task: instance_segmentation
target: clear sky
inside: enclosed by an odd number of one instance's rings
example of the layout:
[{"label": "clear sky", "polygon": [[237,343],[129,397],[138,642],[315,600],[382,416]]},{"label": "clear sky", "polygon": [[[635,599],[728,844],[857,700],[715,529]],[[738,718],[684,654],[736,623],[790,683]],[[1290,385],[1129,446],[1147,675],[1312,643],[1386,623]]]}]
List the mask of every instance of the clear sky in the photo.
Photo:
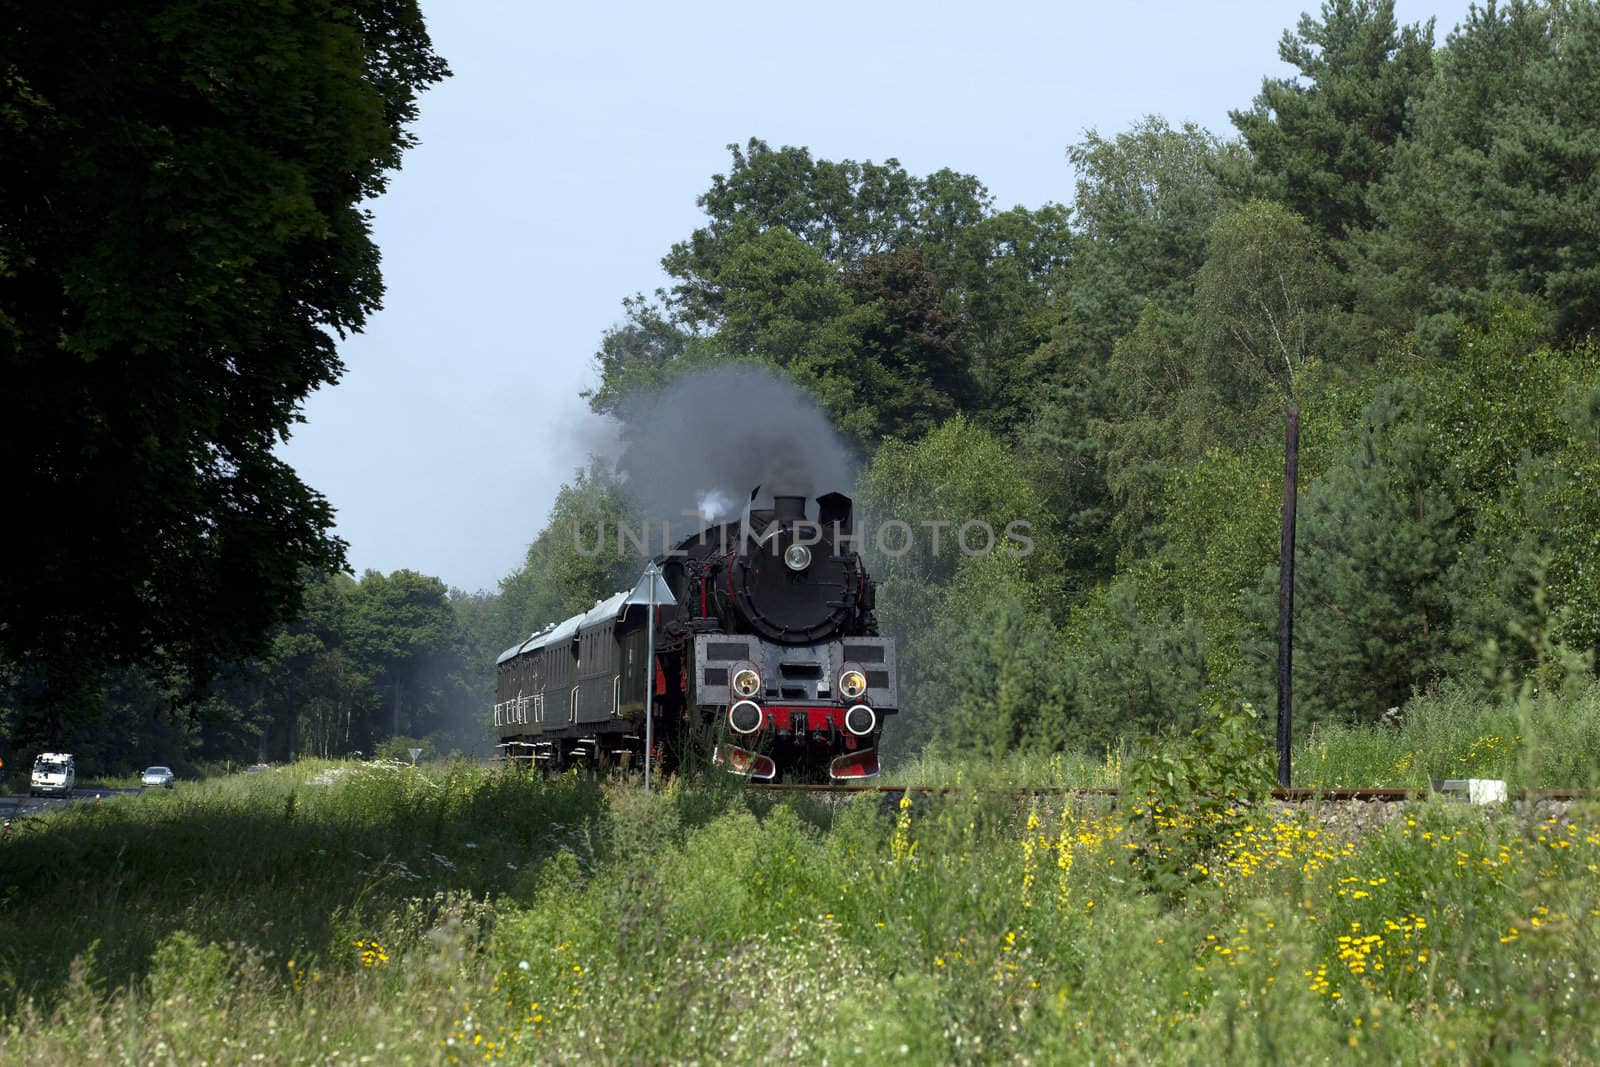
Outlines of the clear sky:
[{"label": "clear sky", "polygon": [[[342,347],[346,376],[310,398],[285,458],[334,504],[355,570],[412,568],[468,590],[495,589],[546,521],[555,494],[605,432],[577,394],[596,383],[591,359],[604,330],[620,321],[622,297],[663,284],[659,258],[701,222],[695,200],[729,161],[725,145],[750,138],[808,147],[819,159],[898,160],[916,175],[948,166],[983,180],[999,207],[1071,201],[1073,180],[1064,149],[1091,128],[1110,136],[1151,112],[1231,136],[1227,110],[1248,106],[1265,75],[1282,76],[1276,42],[1311,3],[1257,0],[1139,3],[892,2],[551,4],[495,0],[422,0],[434,43],[455,74],[423,97],[416,147],[373,210],[387,288],[384,311]],[[1468,0],[1398,0],[1403,24],[1435,17],[1438,42],[1465,16]]]}]

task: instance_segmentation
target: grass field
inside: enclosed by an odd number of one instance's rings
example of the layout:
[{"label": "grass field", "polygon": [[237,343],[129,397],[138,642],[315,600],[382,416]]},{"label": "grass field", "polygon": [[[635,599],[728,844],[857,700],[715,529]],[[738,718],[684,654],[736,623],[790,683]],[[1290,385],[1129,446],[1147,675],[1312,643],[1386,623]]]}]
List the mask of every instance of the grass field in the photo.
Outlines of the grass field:
[{"label": "grass field", "polygon": [[[537,780],[480,767],[313,763],[208,781],[23,820],[0,848],[0,1061],[49,1063],[344,1062],[1263,1062],[1591,1062],[1600,1032],[1600,811],[1578,806],[1504,812],[1442,801],[1416,802],[1389,819],[1326,819],[1315,810],[1227,807],[1212,825],[1185,825],[1186,813],[975,792],[895,806],[869,796],[839,807],[760,794],[725,780],[673,782],[649,797],[632,784]],[[1330,735],[1307,742],[1398,762],[1407,748]],[[1115,762],[1057,760],[1054,774],[1081,773],[1112,779]],[[1530,766],[1532,745],[1498,745],[1505,766]],[[1420,757],[1440,766],[1464,753],[1439,750]]]}]

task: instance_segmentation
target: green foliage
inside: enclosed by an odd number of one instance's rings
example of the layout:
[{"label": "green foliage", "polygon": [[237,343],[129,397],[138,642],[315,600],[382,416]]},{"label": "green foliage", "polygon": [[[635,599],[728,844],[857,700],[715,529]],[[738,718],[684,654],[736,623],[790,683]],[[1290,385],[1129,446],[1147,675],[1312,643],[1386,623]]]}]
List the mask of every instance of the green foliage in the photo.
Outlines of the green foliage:
[{"label": "green foliage", "polygon": [[[1585,921],[1594,907],[1595,809],[1544,803],[1531,812],[1426,802],[1383,810],[1253,808],[1159,896],[1146,875],[1148,814],[1084,799],[1019,805],[1013,792],[925,797],[888,811],[873,797],[832,809],[745,789],[725,794],[669,782],[657,793],[461,768],[383,769],[320,764],[57,814],[5,842],[8,907],[0,919],[7,1053],[29,1062],[112,1062],[131,1047],[186,1062],[261,1047],[294,1061],[378,1056],[422,1063],[489,1056],[559,1062],[856,1060],[967,1063],[1020,1060],[1170,1063],[1308,1060],[1583,1062],[1600,1022],[1588,985],[1600,958]],[[1247,715],[1223,713],[1152,781],[1158,792],[1189,783],[1196,803],[1260,796]],[[115,858],[84,892],[80,866],[93,856]],[[74,892],[74,923],[51,922],[55,898]],[[294,835],[282,832],[285,795],[300,797]],[[1198,842],[1160,826],[1179,851]]]},{"label": "green foliage", "polygon": [[1266,78],[1250,109],[1229,112],[1252,155],[1247,177],[1237,183],[1279,199],[1323,235],[1336,240],[1371,219],[1364,197],[1366,189],[1390,169],[1395,144],[1402,135],[1409,105],[1423,94],[1433,70],[1432,23],[1401,28],[1395,23],[1393,0],[1324,0],[1319,18],[1303,14],[1294,33],[1285,31],[1277,51],[1280,59],[1298,69],[1295,78]]},{"label": "green foliage", "polygon": [[[859,396],[872,396],[881,419],[909,437],[921,436],[949,416],[975,404],[977,388],[962,345],[968,323],[945,300],[951,283],[931,266],[924,251],[914,248],[865,257],[843,275],[853,304],[870,312],[861,316],[851,348],[866,357],[857,365],[882,367],[888,373],[876,381],[861,381],[853,386]],[[846,393],[839,404],[847,409],[856,401]],[[903,384],[885,392],[886,378]]]},{"label": "green foliage", "polygon": [[1111,139],[1091,130],[1066,153],[1077,174],[1073,212],[1076,237],[1061,324],[1047,351],[1035,358],[1046,364],[1063,385],[1096,379],[1116,340],[1135,325],[1149,300],[1182,307],[1192,286],[1192,275],[1204,259],[1205,232],[1221,203],[1215,169],[1231,152],[1218,139],[1192,122],[1174,130],[1162,117],[1151,115]]},{"label": "green foliage", "polygon": [[[1600,477],[1597,452],[1583,401],[1595,387],[1596,365],[1589,346],[1560,353],[1532,343],[1524,316],[1503,316],[1492,331],[1466,333],[1458,361],[1410,379],[1401,376],[1378,388],[1357,429],[1303,493],[1297,581],[1296,692],[1308,716],[1376,716],[1448,674],[1471,680],[1533,670],[1544,659],[1530,635],[1548,632],[1556,643],[1579,654],[1596,648],[1594,584],[1578,578],[1594,565],[1600,504],[1582,488]],[[1266,697],[1272,644],[1271,577],[1263,577],[1249,615],[1256,636],[1244,640],[1261,665],[1245,690]]]},{"label": "green foliage", "polygon": [[458,751],[479,748],[484,740],[483,705],[488,702],[482,650],[474,651],[445,586],[435,578],[400,569],[388,575],[370,571],[357,581],[341,575],[309,585],[306,613],[276,637],[271,655],[219,693],[243,705],[261,757],[334,756],[370,750],[385,738],[399,735],[430,736],[427,747]]},{"label": "green foliage", "polygon": [[1322,256],[1317,239],[1303,220],[1279,205],[1255,199],[1220,214],[1207,231],[1207,260],[1196,276],[1196,297],[1206,358],[1206,387],[1216,397],[1218,408],[1230,415],[1248,414],[1264,394],[1279,399],[1293,397],[1295,381],[1316,356],[1336,294],[1333,271]]},{"label": "green foliage", "polygon": [[[1592,342],[1562,350],[1532,344],[1525,316],[1502,316],[1487,331],[1470,331],[1462,337],[1461,356],[1448,374],[1432,376],[1428,384],[1428,414],[1439,450],[1462,485],[1462,507],[1473,516],[1476,576],[1462,583],[1466,590],[1483,590],[1483,578],[1521,574],[1522,591],[1504,601],[1509,613],[1528,610],[1534,570],[1549,598],[1550,611],[1560,614],[1559,636],[1576,649],[1600,649],[1600,587],[1590,578],[1600,567],[1600,546],[1593,534],[1600,526],[1600,497],[1591,488],[1600,481],[1600,438],[1592,412],[1600,387],[1600,354]],[[1492,635],[1479,629],[1468,641]]]},{"label": "green foliage", "polygon": [[[600,795],[592,783],[564,780],[549,782],[466,767],[394,768],[315,762],[289,769],[201,782],[74,808],[13,824],[0,874],[0,891],[10,903],[0,924],[0,997],[6,1022],[14,1022],[26,997],[47,1014],[66,993],[74,959],[95,946],[91,977],[108,991],[132,988],[178,998],[209,1011],[238,992],[241,1015],[249,1000],[314,992],[312,972],[333,983],[385,972],[364,967],[350,941],[374,938],[394,956],[431,947],[424,936],[461,901],[510,894],[526,869],[575,846],[587,852],[586,829],[595,823]],[[74,922],[59,922],[61,900],[74,898]],[[97,889],[83,892],[83,878],[92,869]],[[522,810],[528,819],[504,819],[507,810]],[[292,833],[284,815],[293,810]]]},{"label": "green foliage", "polygon": [[1432,779],[1489,778],[1506,780],[1511,789],[1590,789],[1600,782],[1600,688],[1585,664],[1563,677],[1552,673],[1548,684],[1534,683],[1486,695],[1478,681],[1466,677],[1441,683],[1432,695],[1418,694],[1401,707],[1399,715],[1381,725],[1318,724],[1305,732],[1293,755],[1294,784],[1325,788],[1382,787],[1428,789]]},{"label": "green foliage", "polygon": [[963,561],[939,603],[930,629],[909,632],[901,648],[903,706],[908,709],[888,726],[888,751],[893,754],[911,751],[924,742],[929,756],[998,763],[1010,753],[1054,749],[1068,739],[1081,741],[1071,669],[1060,638],[1032,597],[1018,563],[999,555]]},{"label": "green foliage", "polygon": [[1050,620],[1064,577],[1050,516],[1001,439],[957,416],[915,444],[887,441],[860,476],[856,495],[871,530],[885,530],[889,521],[905,522],[912,535],[910,551],[892,556],[902,537],[892,529],[863,548],[879,588],[877,612],[884,631],[901,637],[899,664],[905,712],[895,722],[890,744],[897,752],[926,741],[960,750],[973,749],[997,756],[1012,745],[1058,741],[1061,722],[1069,717],[1070,688],[1055,652],[1059,643]]},{"label": "green foliage", "polygon": [[1195,273],[1205,259],[1205,233],[1222,203],[1215,170],[1232,151],[1193,123],[1176,129],[1152,115],[1111,139],[1091,131],[1067,153],[1078,173],[1074,210],[1077,239],[1056,330],[1031,360],[1046,384],[1031,395],[1031,420],[1020,437],[1035,479],[1062,523],[1077,533],[1069,552],[1078,570],[1104,577],[1119,554],[1140,540],[1162,461],[1171,453],[1159,443],[1173,440],[1175,420],[1163,420],[1170,396],[1188,382],[1192,372],[1189,316]]},{"label": "green foliage", "polygon": [[1124,574],[1099,589],[1068,617],[1066,649],[1075,670],[1078,718],[1064,730],[1065,739],[1075,746],[1111,749],[1122,739],[1154,732],[1168,725],[1185,726],[1195,721],[1205,703],[1208,651],[1203,631],[1195,621],[1183,619],[1150,601],[1133,576]]},{"label": "green foliage", "polygon": [[[172,765],[184,779],[224,766],[367,751],[394,733],[417,737],[430,753],[483,752],[493,659],[503,644],[495,605],[482,598],[449,593],[437,579],[404,570],[386,574],[307,576],[301,616],[274,633],[267,655],[231,665],[197,698],[186,677],[135,668],[89,671],[84,675],[80,699],[54,746],[77,754],[81,774],[102,777],[132,773],[152,764]],[[0,724],[9,739],[6,761],[19,768],[45,744],[20,690],[39,681],[25,674],[0,679]]]},{"label": "green foliage", "polygon": [[1122,563],[1130,563],[1159,549],[1163,499],[1176,472],[1200,462],[1211,448],[1248,449],[1268,438],[1325,343],[1337,294],[1336,277],[1315,236],[1302,220],[1274,202],[1256,200],[1220,209],[1205,231],[1205,262],[1194,272],[1192,301],[1147,304],[1135,327],[1117,341],[1110,365],[1116,416],[1095,423],[1108,469],[1107,486],[1119,508],[1113,527]]},{"label": "green foliage", "polygon": [[1282,456],[1265,443],[1241,454],[1215,448],[1198,462],[1179,469],[1171,478],[1163,504],[1163,520],[1159,530],[1161,546],[1151,561],[1130,574],[1155,602],[1176,618],[1191,620],[1200,626],[1208,653],[1208,677],[1213,683],[1228,684],[1246,662],[1239,651],[1239,637],[1253,617],[1254,605],[1244,591],[1253,589],[1264,569],[1277,560],[1282,504]]},{"label": "green foliage", "polygon": [[1109,489],[1103,442],[1092,431],[1093,419],[1101,413],[1108,389],[1100,373],[1084,367],[1074,384],[1036,386],[1030,414],[1015,433],[1019,462],[1061,531],[1061,554],[1068,573],[1067,588],[1070,597],[1079,598],[1097,581],[1113,573],[1117,552],[1112,529],[1118,515]]},{"label": "green foliage", "polygon": [[[1220,698],[1253,692],[1265,700],[1262,648],[1253,642],[1263,628],[1276,624],[1276,604],[1268,604],[1258,591],[1264,572],[1276,573],[1282,512],[1284,465],[1281,420],[1275,419],[1279,432],[1234,448],[1214,447],[1196,462],[1178,466],[1168,475],[1158,507],[1160,523],[1149,531],[1151,554],[1124,571],[1150,610],[1161,609],[1172,617],[1197,623],[1205,639],[1207,689]],[[1366,389],[1342,387],[1322,364],[1309,369],[1296,385],[1301,417],[1299,476],[1302,487],[1315,482],[1329,467],[1370,399]]]},{"label": "green foliage", "polygon": [[[33,520],[16,526],[0,581],[0,652],[80,675],[83,663],[180,664],[197,681],[219,662],[258,652],[274,627],[296,613],[302,569],[333,570],[344,558],[328,503],[273,454],[309,392],[339,378],[338,338],[361,328],[378,306],[383,288],[366,203],[379,196],[410,143],[417,95],[449,72],[433,50],[415,2],[277,5],[189,1],[152,9],[28,6],[8,13],[0,56],[0,387],[9,407],[0,432],[12,499],[28,501]],[[49,726],[57,734],[76,694],[64,693]]]},{"label": "green foliage", "polygon": [[1123,794],[1135,805],[1132,812],[1138,842],[1144,851],[1140,870],[1156,889],[1180,901],[1191,886],[1204,880],[1220,846],[1261,816],[1258,810],[1274,779],[1271,757],[1259,717],[1249,704],[1232,707],[1216,704],[1198,726],[1186,734],[1170,728],[1144,744],[1143,749],[1125,768]]},{"label": "green foliage", "polygon": [[1010,405],[1025,387],[1021,362],[1050,328],[1040,311],[1067,255],[1066,213],[1056,206],[994,213],[987,193],[975,179],[945,170],[917,179],[892,159],[883,163],[815,160],[805,148],[778,148],[753,138],[745,147],[730,145],[732,165],[699,200],[707,223],[671,250],[662,263],[674,284],[651,302],[638,297],[625,302],[626,322],[606,335],[597,356],[600,385],[587,395],[596,411],[626,413],[625,400],[708,362],[738,359],[775,365],[814,395],[842,431],[863,440],[920,434],[953,413],[991,411],[999,421],[1011,418]]},{"label": "green foliage", "polygon": [[1078,176],[1074,201],[1075,228],[1082,239],[1070,280],[1075,316],[1089,319],[1105,330],[1125,330],[1137,316],[1144,301],[1186,281],[1203,259],[1206,228],[1221,204],[1214,169],[1231,151],[1210,133],[1190,122],[1175,130],[1160,116],[1150,115],[1136,122],[1129,131],[1108,139],[1092,129],[1066,153]]},{"label": "green foliage", "polygon": [[[1296,571],[1295,689],[1308,717],[1331,716],[1370,721],[1435,681],[1447,664],[1456,564],[1463,536],[1457,486],[1422,411],[1420,388],[1397,385],[1381,389],[1364,415],[1364,423],[1345,455],[1306,491]],[[1264,577],[1261,604],[1268,597]]]},{"label": "green foliage", "polygon": [[591,607],[595,601],[632,586],[645,564],[637,545],[618,531],[637,529],[637,518],[616,475],[597,464],[575,473],[574,480],[559,491],[548,522],[529,546],[522,566],[502,580],[498,600],[497,646],[502,648],[551,623]]},{"label": "green foliage", "polygon": [[1362,308],[1380,323],[1404,329],[1414,324],[1431,345],[1453,351],[1461,326],[1488,319],[1498,305],[1515,305],[1535,314],[1543,328],[1564,339],[1582,338],[1598,326],[1596,294],[1600,279],[1600,247],[1590,222],[1597,208],[1593,177],[1600,152],[1591,133],[1600,119],[1600,7],[1591,2],[1559,3],[1516,2],[1472,9],[1440,55],[1438,78],[1414,108],[1407,135],[1386,177],[1373,188],[1373,227],[1359,237]]},{"label": "green foliage", "polygon": [[[988,539],[979,524],[986,525],[994,537],[992,551],[1016,559],[1040,602],[1048,606],[1050,593],[1059,586],[1061,563],[1055,548],[1058,539],[1051,516],[1003,439],[958,416],[915,443],[890,440],[880,447],[858,480],[856,499],[873,526],[897,519],[913,528],[911,550],[897,556],[885,555],[875,541],[864,546],[874,575],[886,581],[922,585],[947,583],[960,561],[981,553]],[[897,548],[900,539],[885,533],[885,548]],[[962,527],[973,524],[963,536]]]},{"label": "green foliage", "polygon": [[377,759],[403,763],[412,763],[411,748],[419,749],[418,762],[429,761],[437,757],[438,753],[434,751],[434,747],[427,739],[397,735],[385,739],[376,746],[374,754]]},{"label": "green foliage", "polygon": [[187,931],[180,930],[174,932],[158,945],[150,959],[150,971],[146,981],[146,992],[156,1002],[178,999],[196,1004],[211,1004],[226,995],[231,976],[226,954],[221,945],[214,943],[202,945]]}]

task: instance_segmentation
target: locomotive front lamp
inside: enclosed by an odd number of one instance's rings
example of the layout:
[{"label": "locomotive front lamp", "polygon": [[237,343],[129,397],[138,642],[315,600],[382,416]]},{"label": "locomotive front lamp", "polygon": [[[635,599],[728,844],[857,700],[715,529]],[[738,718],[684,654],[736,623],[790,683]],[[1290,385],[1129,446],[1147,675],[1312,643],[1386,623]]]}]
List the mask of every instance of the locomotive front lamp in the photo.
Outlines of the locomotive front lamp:
[{"label": "locomotive front lamp", "polygon": [[812,560],[812,553],[806,545],[800,544],[795,544],[787,548],[784,554],[785,565],[791,570],[797,572],[805,570],[810,564]]},{"label": "locomotive front lamp", "polygon": [[745,698],[754,697],[761,689],[761,680],[759,674],[752,668],[747,667],[739,669],[733,676],[732,686],[736,694]]},{"label": "locomotive front lamp", "polygon": [[730,709],[728,717],[729,726],[736,734],[747,735],[753,733],[760,729],[763,721],[763,713],[761,708],[753,702],[746,700],[734,704]]},{"label": "locomotive front lamp", "polygon": [[843,672],[839,680],[839,688],[842,695],[848,699],[854,700],[860,697],[866,691],[867,682],[863,673],[858,670],[851,669]]},{"label": "locomotive front lamp", "polygon": [[845,727],[854,735],[863,737],[871,734],[877,724],[877,716],[873,709],[863,704],[858,704],[848,710],[845,717]]}]

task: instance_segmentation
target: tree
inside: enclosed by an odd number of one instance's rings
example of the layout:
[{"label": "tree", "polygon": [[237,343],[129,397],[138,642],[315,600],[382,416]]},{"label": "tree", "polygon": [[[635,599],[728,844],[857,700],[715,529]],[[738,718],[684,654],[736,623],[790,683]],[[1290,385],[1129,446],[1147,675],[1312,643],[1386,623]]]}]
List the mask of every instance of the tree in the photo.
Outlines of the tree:
[{"label": "tree", "polygon": [[1175,725],[1180,729],[1197,722],[1204,707],[1208,653],[1201,627],[1192,619],[1180,619],[1144,601],[1137,580],[1121,575],[1095,590],[1092,596],[1071,614],[1066,630],[1066,654],[1071,658],[1076,681],[1077,717],[1062,730],[1078,747],[1111,748],[1119,738],[1152,734]]},{"label": "tree", "polygon": [[1186,377],[1188,344],[1174,342],[1188,335],[1193,276],[1205,259],[1205,231],[1221,204],[1216,171],[1231,150],[1193,123],[1175,129],[1159,116],[1149,116],[1111,139],[1091,131],[1067,152],[1078,174],[1073,207],[1072,259],[1055,300],[1056,321],[1050,337],[1026,362],[1026,417],[1019,434],[1028,467],[1055,514],[1075,535],[1068,551],[1076,577],[1108,576],[1119,552],[1129,541],[1126,522],[1118,522],[1118,511],[1128,503],[1127,466],[1115,458],[1121,427],[1134,427],[1143,406],[1129,391],[1137,382],[1113,366],[1115,352],[1134,332],[1145,330],[1144,351]]},{"label": "tree", "polygon": [[597,601],[626,588],[630,590],[644,567],[644,559],[633,541],[619,535],[619,528],[638,529],[639,523],[628,502],[623,486],[610,471],[597,464],[576,473],[574,479],[559,490],[549,521],[529,545],[523,565],[500,582],[497,651],[547,625],[590,608]]},{"label": "tree", "polygon": [[[1600,584],[1592,579],[1600,568],[1600,496],[1592,488],[1600,482],[1600,352],[1593,341],[1560,349],[1537,343],[1537,328],[1528,315],[1500,315],[1487,329],[1464,332],[1459,357],[1446,371],[1428,376],[1426,412],[1437,447],[1457,474],[1462,511],[1471,521],[1476,572],[1459,583],[1462,597],[1473,602],[1471,629],[1459,638],[1470,647],[1489,637],[1509,644],[1508,622],[1522,611],[1524,633],[1540,627],[1574,648],[1600,652]],[[1536,613],[1531,598],[1536,588],[1545,602]],[[1496,597],[1492,591],[1514,580],[1517,586]]]},{"label": "tree", "polygon": [[1058,747],[1075,734],[1072,679],[1059,638],[1028,584],[1021,562],[1001,553],[962,559],[950,585],[943,590],[932,627],[906,631],[899,647],[904,711],[889,737],[895,751],[913,750],[920,745],[944,757],[998,761],[1021,749]]},{"label": "tree", "polygon": [[1128,131],[1108,140],[1091,129],[1067,154],[1078,174],[1073,208],[1077,245],[1069,281],[1069,325],[1089,342],[1078,358],[1091,353],[1104,363],[1115,339],[1130,331],[1150,299],[1182,301],[1205,254],[1205,230],[1222,203],[1216,172],[1231,151],[1204,129],[1190,122],[1176,129],[1154,114],[1139,121]]},{"label": "tree", "polygon": [[[911,590],[948,584],[964,559],[997,554],[1020,560],[1022,581],[1036,605],[1048,611],[1063,579],[1058,532],[1040,497],[1003,439],[958,415],[916,443],[889,441],[880,448],[857,482],[856,500],[875,533],[862,547],[875,576],[891,587],[899,584]],[[905,539],[882,527],[891,520],[907,524],[912,535],[905,551],[899,551]],[[901,630],[918,627],[924,620],[908,619]]]},{"label": "tree", "polygon": [[1250,110],[1229,112],[1253,157],[1245,185],[1280,200],[1324,236],[1339,240],[1351,229],[1368,225],[1371,219],[1364,192],[1388,171],[1393,147],[1403,132],[1408,106],[1421,96],[1432,73],[1432,22],[1400,28],[1395,21],[1393,0],[1324,0],[1319,20],[1303,15],[1294,33],[1285,32],[1278,48],[1280,58],[1300,71],[1298,78],[1266,78]]},{"label": "tree", "polygon": [[857,306],[874,310],[862,320],[855,344],[861,363],[880,365],[900,387],[874,400],[884,422],[908,437],[918,437],[961,409],[971,406],[976,388],[961,346],[967,322],[945,299],[949,284],[919,248],[869,255],[845,273],[844,282]]},{"label": "tree", "polygon": [[1222,408],[1234,416],[1250,411],[1264,394],[1283,402],[1293,398],[1296,379],[1308,362],[1319,355],[1317,346],[1335,302],[1334,274],[1322,256],[1319,242],[1304,221],[1276,203],[1254,200],[1222,212],[1207,231],[1207,259],[1196,277],[1196,295],[1202,339],[1207,353],[1206,384]]},{"label": "tree", "polygon": [[0,653],[64,675],[86,663],[182,661],[198,681],[219,661],[258,650],[275,624],[294,616],[303,567],[326,572],[344,562],[328,503],[273,454],[310,391],[339,377],[336,339],[360,328],[379,305],[382,285],[365,202],[379,195],[408,145],[418,93],[448,73],[433,51],[415,1],[259,5],[217,0],[187,0],[169,5],[12,5],[0,43],[0,372],[7,499],[27,507],[0,573]]},{"label": "tree", "polygon": [[368,666],[374,683],[385,698],[389,715],[376,715],[369,727],[371,740],[400,735],[423,736],[435,725],[430,721],[440,712],[451,662],[463,655],[457,625],[445,585],[439,579],[403,569],[385,575],[371,570],[364,574],[352,597],[348,642],[353,653]]},{"label": "tree", "polygon": [[1600,121],[1600,4],[1583,0],[1568,4],[1513,3],[1474,8],[1442,53],[1437,81],[1417,109],[1390,173],[1372,190],[1373,225],[1359,237],[1360,310],[1384,327],[1417,330],[1436,348],[1454,352],[1462,325],[1487,323],[1501,307],[1517,307],[1539,314],[1541,329],[1562,339],[1580,338],[1600,327],[1600,238],[1592,221],[1600,210],[1600,146],[1593,134]]},{"label": "tree", "polygon": [[1464,539],[1459,479],[1427,422],[1421,387],[1403,380],[1380,388],[1365,413],[1363,426],[1338,462],[1307,490],[1296,580],[1295,689],[1310,716],[1369,721],[1433,683],[1449,664],[1455,567]]},{"label": "tree", "polygon": [[625,321],[605,334],[595,360],[602,380],[587,396],[596,411],[626,415],[626,399],[712,361],[742,360],[775,366],[815,396],[841,430],[859,440],[918,435],[951,413],[984,411],[1000,422],[1022,387],[1022,361],[1047,334],[1049,323],[1036,311],[1049,300],[1068,253],[1066,213],[1058,206],[993,213],[989,196],[977,179],[946,170],[915,178],[896,162],[816,161],[805,148],[773,148],[754,138],[745,146],[729,145],[734,165],[699,200],[707,221],[669,251],[662,264],[674,283],[651,301],[636,297],[624,302]]},{"label": "tree", "polygon": [[975,390],[957,400],[971,399],[962,409],[978,413],[986,425],[1007,431],[1025,419],[1037,394],[1038,370],[1033,357],[1049,340],[1059,320],[1076,242],[1069,223],[1070,209],[1048,203],[1033,211],[1019,206],[989,216],[953,235],[948,247],[935,246],[926,254],[950,282],[944,304],[958,308],[963,329],[960,338],[965,371]]},{"label": "tree", "polygon": [[765,231],[786,230],[831,266],[846,266],[866,256],[902,248],[929,223],[947,228],[982,217],[987,197],[976,180],[947,174],[937,183],[938,197],[924,199],[924,186],[892,158],[884,163],[814,160],[808,149],[785,146],[775,150],[755,137],[746,146],[728,145],[733,162],[727,175],[714,175],[710,189],[696,201],[707,214],[707,224],[672,247],[662,265],[675,281],[669,303],[678,318],[694,332],[715,327],[722,316],[721,270],[735,250]]}]

